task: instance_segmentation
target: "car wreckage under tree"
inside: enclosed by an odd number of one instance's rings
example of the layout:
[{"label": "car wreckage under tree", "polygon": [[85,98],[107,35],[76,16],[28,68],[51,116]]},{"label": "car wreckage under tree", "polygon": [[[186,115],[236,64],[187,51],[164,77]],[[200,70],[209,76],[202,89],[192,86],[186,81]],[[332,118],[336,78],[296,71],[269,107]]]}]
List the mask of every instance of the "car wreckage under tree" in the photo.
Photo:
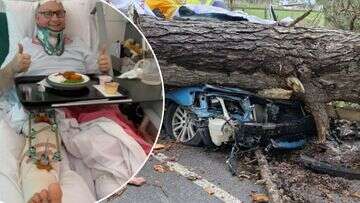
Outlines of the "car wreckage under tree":
[{"label": "car wreckage under tree", "polygon": [[262,146],[266,151],[275,150],[289,150],[301,148],[314,132],[314,126],[312,116],[306,114],[302,107],[301,103],[293,101],[268,99],[238,88],[218,87],[210,85],[197,86],[182,88],[168,92],[166,97],[170,103],[164,117],[164,125],[166,132],[180,142],[185,144],[197,146],[204,145],[213,145],[220,146],[224,144],[232,144],[232,150],[226,163],[234,176],[236,173],[236,158],[238,150],[252,150]]},{"label": "car wreckage under tree", "polygon": [[360,35],[356,33],[338,30],[332,30],[321,28],[287,27],[276,25],[264,25],[241,21],[232,22],[228,21],[183,19],[179,20],[165,21],[145,16],[141,16],[135,20],[147,38],[158,58],[164,80],[165,86],[175,86],[180,87],[201,84],[213,84],[236,87],[255,92],[276,88],[292,90],[287,84],[287,78],[296,77],[304,88],[304,91],[293,91],[292,99],[304,102],[306,110],[314,116],[319,142],[324,142],[329,131],[329,117],[334,116],[326,107],[327,103],[334,101],[360,102],[360,96],[360,39]]},{"label": "car wreckage under tree", "polygon": [[[169,21],[161,20],[146,16],[137,16],[133,20],[140,28],[151,45],[159,61],[165,86],[169,91],[174,87],[185,89],[201,86],[206,88],[206,84],[239,88],[243,91],[255,92],[261,96],[273,98],[273,94],[285,94],[298,105],[296,109],[304,110],[303,114],[297,114],[298,118],[309,118],[307,114],[311,114],[316,127],[312,134],[317,136],[317,140],[320,144],[326,141],[330,128],[329,119],[339,117],[328,104],[333,101],[341,101],[359,103],[360,99],[360,35],[352,32],[319,28],[289,27],[281,26],[276,23],[272,25],[257,24],[244,21],[221,21],[212,19],[186,18],[176,19]],[[284,202],[274,181],[266,159],[260,150],[256,150],[255,154],[260,168],[260,172],[270,197],[270,202]],[[343,167],[330,166],[331,170],[329,172],[329,165],[307,157],[299,157],[305,166],[317,172],[331,174],[343,177],[358,177],[356,171],[350,171]],[[174,115],[178,112],[185,110],[176,102],[170,102],[166,114]],[[267,139],[265,146],[274,146],[278,143]],[[225,106],[219,99],[214,101],[215,105]],[[165,118],[165,127],[169,129],[169,117]],[[308,131],[303,127],[299,132],[304,136]],[[294,144],[299,146],[302,144],[293,140]],[[255,104],[253,110],[253,117],[256,112]],[[289,85],[289,78],[293,83]],[[262,110],[263,115],[268,113]],[[189,110],[189,105],[184,109]],[[232,151],[237,150],[233,146]],[[237,104],[241,107],[238,99]],[[190,114],[194,116],[192,110]],[[296,133],[296,129],[291,132]],[[302,141],[301,137],[297,141]],[[194,118],[199,119],[198,115]]]}]

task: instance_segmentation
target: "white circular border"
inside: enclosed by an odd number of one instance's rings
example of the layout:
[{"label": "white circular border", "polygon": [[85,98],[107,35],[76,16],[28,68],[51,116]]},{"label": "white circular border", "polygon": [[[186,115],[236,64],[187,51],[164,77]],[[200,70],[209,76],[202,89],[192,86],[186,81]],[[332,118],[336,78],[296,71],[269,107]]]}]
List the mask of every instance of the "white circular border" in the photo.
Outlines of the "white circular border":
[{"label": "white circular border", "polygon": [[160,76],[161,81],[163,102],[161,119],[159,128],[155,141],[148,155],[140,168],[134,173],[130,179],[116,190],[105,197],[95,202],[99,203],[107,199],[116,193],[124,188],[140,171],[144,166],[152,154],[154,148],[158,140],[163,122],[165,107],[165,94],[164,83],[162,74],[158,60],[150,44],[144,35],[139,28],[135,25],[133,21],[113,5],[109,3],[104,0],[97,0],[102,3],[109,6],[115,10],[123,17],[134,26],[134,28],[138,31],[149,47],[153,55],[157,65]]}]

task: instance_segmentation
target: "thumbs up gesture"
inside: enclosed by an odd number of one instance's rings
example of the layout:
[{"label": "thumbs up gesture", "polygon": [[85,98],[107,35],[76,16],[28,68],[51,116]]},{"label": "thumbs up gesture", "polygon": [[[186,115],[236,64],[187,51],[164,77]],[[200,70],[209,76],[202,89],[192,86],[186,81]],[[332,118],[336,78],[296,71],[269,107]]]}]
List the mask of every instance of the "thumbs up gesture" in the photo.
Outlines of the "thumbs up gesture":
[{"label": "thumbs up gesture", "polygon": [[25,72],[29,69],[31,62],[31,56],[28,54],[24,53],[22,44],[18,44],[18,52],[16,56],[17,61],[16,66],[16,72],[21,73],[21,72]]},{"label": "thumbs up gesture", "polygon": [[102,73],[106,73],[110,70],[111,66],[111,61],[109,56],[106,50],[106,48],[107,47],[103,46],[100,51],[100,54],[98,59],[98,63],[99,69]]}]

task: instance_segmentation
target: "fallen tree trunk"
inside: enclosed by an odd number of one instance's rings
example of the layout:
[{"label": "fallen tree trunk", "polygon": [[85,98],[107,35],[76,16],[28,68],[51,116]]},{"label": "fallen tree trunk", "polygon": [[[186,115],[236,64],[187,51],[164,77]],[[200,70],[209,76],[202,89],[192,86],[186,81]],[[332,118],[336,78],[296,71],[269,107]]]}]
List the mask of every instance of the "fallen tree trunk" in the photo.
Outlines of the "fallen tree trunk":
[{"label": "fallen tree trunk", "polygon": [[299,27],[291,28],[273,25],[263,25],[246,22],[233,22],[180,20],[167,21],[141,16],[137,23],[150,43],[159,60],[165,85],[182,86],[205,83],[234,86],[254,91],[272,88],[288,88],[285,79],[290,76],[294,76],[300,79],[305,88],[305,94],[296,95],[306,103],[316,120],[320,140],[324,141],[329,124],[324,104],[334,100],[340,100],[354,102],[360,102],[360,35],[350,32],[317,28],[303,28]]}]

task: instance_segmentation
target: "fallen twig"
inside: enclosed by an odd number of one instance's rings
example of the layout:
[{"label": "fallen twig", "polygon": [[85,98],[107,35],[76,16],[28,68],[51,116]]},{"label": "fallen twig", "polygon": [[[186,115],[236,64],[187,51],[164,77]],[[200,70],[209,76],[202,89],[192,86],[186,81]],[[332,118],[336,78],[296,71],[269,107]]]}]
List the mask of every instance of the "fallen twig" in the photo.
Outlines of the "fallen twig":
[{"label": "fallen twig", "polygon": [[294,26],[301,21],[307,17],[312,11],[312,9],[309,10],[302,15],[300,16],[291,23],[288,27],[290,27]]},{"label": "fallen twig", "polygon": [[243,164],[248,165],[255,163],[256,161],[257,163],[257,159],[254,159],[249,161]]},{"label": "fallen twig", "polygon": [[157,180],[156,182],[155,180],[155,183],[151,183],[148,185],[151,185],[160,189],[166,197],[169,197],[165,190],[164,189]]},{"label": "fallen twig", "polygon": [[117,200],[119,199],[117,198],[120,198],[127,189],[127,187],[124,187],[124,188],[120,190],[111,196],[106,199],[106,202],[111,202]]},{"label": "fallen twig", "polygon": [[283,201],[280,195],[280,193],[276,185],[272,180],[272,175],[267,161],[261,150],[256,150],[255,154],[259,164],[260,172],[262,178],[265,182],[265,186],[268,192],[270,198],[270,202],[277,203],[282,203]]}]

